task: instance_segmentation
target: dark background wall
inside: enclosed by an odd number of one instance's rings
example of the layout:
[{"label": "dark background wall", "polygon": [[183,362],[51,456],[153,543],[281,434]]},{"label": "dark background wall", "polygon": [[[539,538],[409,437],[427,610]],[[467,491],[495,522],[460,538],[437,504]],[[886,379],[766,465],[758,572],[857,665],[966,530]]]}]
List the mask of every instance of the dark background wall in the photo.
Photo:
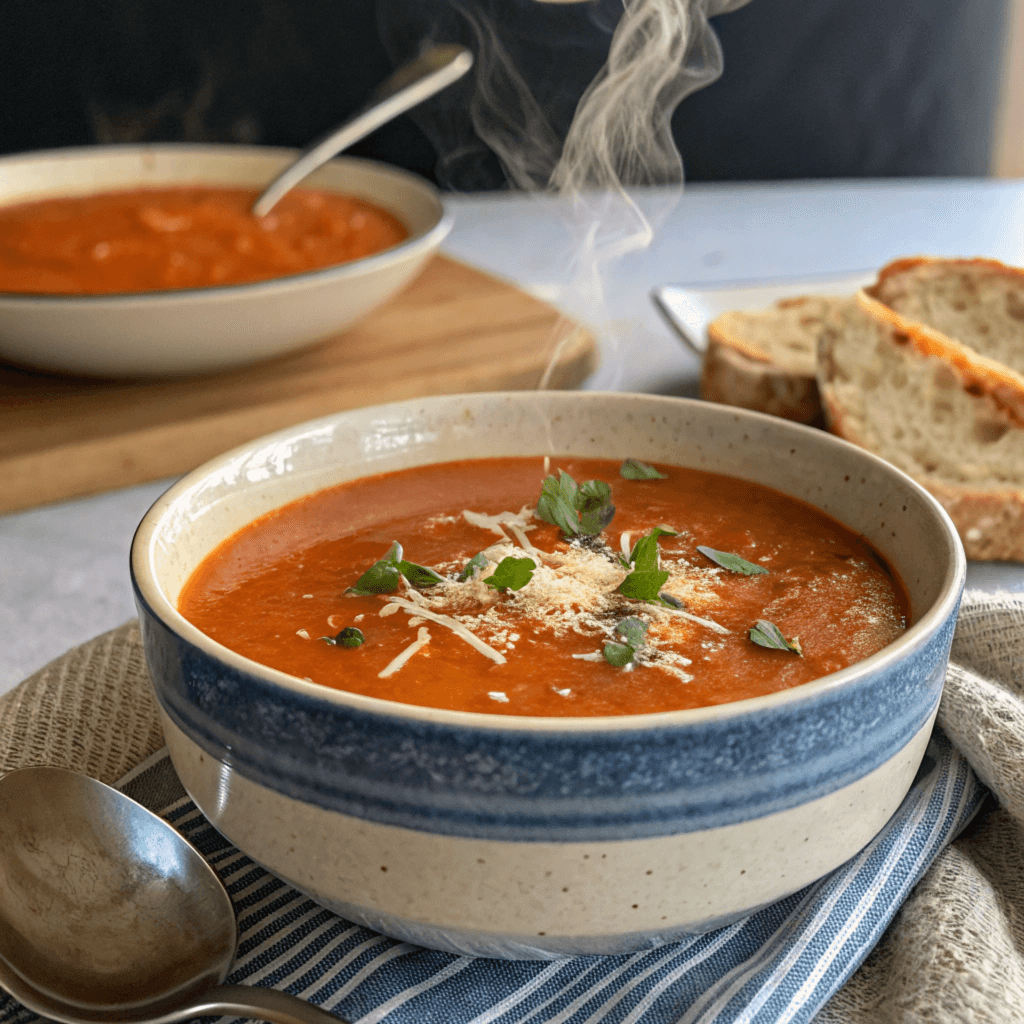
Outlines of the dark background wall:
[{"label": "dark background wall", "polygon": [[[92,0],[0,0],[0,153],[101,142],[216,141],[301,146],[357,108],[423,26],[474,40],[465,18],[445,0]],[[1007,0],[753,0],[748,6],[714,21],[725,52],[725,72],[719,81],[684,101],[672,120],[689,180],[756,179],[833,176],[980,175],[989,168]],[[549,6],[526,0],[463,0],[468,8],[514,9],[502,42],[518,53],[524,79],[553,111],[552,121],[561,126],[604,58],[618,0]],[[428,117],[396,121],[353,150],[435,176],[439,162]],[[455,188],[501,187],[501,169],[483,145],[475,145],[461,162],[448,160],[440,183]],[[524,24],[536,32],[524,39]]]}]

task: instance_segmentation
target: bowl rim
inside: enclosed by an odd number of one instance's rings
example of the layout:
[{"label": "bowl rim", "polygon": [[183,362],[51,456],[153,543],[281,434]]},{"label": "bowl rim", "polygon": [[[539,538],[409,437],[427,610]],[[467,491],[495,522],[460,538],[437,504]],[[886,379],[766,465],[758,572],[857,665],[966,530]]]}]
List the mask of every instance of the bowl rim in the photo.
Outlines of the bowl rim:
[{"label": "bowl rim", "polygon": [[828,432],[740,407],[725,407],[729,413],[815,436],[824,446],[852,450],[915,492],[944,526],[952,557],[935,602],[901,636],[874,654],[843,669],[774,693],[708,706],[635,715],[555,717],[459,711],[414,705],[355,693],[307,681],[249,659],[216,642],[187,620],[166,597],[151,571],[150,554],[164,516],[179,497],[217,469],[249,452],[337,422],[350,414],[382,416],[433,401],[526,399],[539,394],[581,401],[634,401],[705,408],[714,404],[685,397],[607,391],[506,391],[432,396],[343,411],[288,427],[235,447],[202,464],[169,487],[146,512],[133,537],[129,558],[131,579],[137,600],[172,633],[232,668],[278,686],[298,696],[377,716],[472,729],[582,734],[694,726],[729,719],[738,719],[815,699],[851,685],[894,664],[926,644],[959,604],[966,577],[966,556],[954,523],[935,497],[903,471],[870,452]]},{"label": "bowl rim", "polygon": [[[324,167],[354,165],[402,180],[423,193],[434,205],[434,220],[429,228],[379,252],[323,268],[250,282],[182,289],[164,289],[151,291],[77,294],[29,293],[0,291],[0,303],[24,306],[99,305],[111,303],[121,306],[144,303],[151,305],[244,298],[256,291],[270,293],[300,287],[308,287],[371,274],[380,267],[401,260],[411,259],[438,247],[454,226],[454,212],[444,203],[440,189],[416,173],[378,160],[342,154],[326,162]],[[302,151],[289,147],[236,145],[227,143],[146,143],[142,144],[105,144],[42,150],[0,155],[0,177],[6,165],[54,161],[73,163],[77,160],[105,155],[143,157],[147,154],[186,154],[191,151],[228,156],[296,156]],[[141,186],[125,183],[118,186],[99,186],[95,192],[128,191]],[[56,194],[37,200],[18,200],[9,204],[0,194],[0,208],[60,197]],[[196,184],[217,184],[210,179],[196,179]]]}]

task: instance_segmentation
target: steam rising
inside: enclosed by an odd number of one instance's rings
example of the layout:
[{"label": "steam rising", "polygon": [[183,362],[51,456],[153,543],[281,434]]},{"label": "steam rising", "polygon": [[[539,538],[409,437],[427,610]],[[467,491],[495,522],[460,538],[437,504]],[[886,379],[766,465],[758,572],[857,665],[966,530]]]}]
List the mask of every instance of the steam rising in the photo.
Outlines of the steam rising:
[{"label": "steam rising", "polygon": [[[539,3],[534,0],[419,0],[420,17],[433,20],[425,34],[434,41],[463,41],[475,51],[474,78],[413,114],[439,152],[438,175],[444,185],[457,188],[488,188],[482,168],[497,157],[506,187],[572,196],[573,215],[568,226],[574,238],[573,307],[589,310],[588,320],[603,308],[602,266],[651,242],[657,222],[671,211],[683,183],[683,163],[671,133],[671,115],[685,96],[717,79],[723,68],[722,51],[707,18],[739,8],[747,0],[590,0],[585,4]],[[676,185],[676,192],[659,193],[660,203],[645,203],[646,216],[627,189]],[[560,352],[570,339],[562,329],[541,388],[545,386]],[[586,65],[587,56],[606,53],[603,64]],[[616,346],[615,332],[605,332],[605,341]],[[404,44],[407,50],[413,34],[407,28]],[[589,81],[572,81],[582,70]]]}]

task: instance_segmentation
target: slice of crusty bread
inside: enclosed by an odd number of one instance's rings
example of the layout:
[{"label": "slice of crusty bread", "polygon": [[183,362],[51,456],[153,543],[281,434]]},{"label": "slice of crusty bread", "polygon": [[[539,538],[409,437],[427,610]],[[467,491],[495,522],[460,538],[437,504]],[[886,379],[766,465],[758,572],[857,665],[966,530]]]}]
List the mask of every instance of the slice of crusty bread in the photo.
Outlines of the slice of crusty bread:
[{"label": "slice of crusty bread", "polygon": [[1024,420],[1013,407],[984,385],[973,367],[968,372],[928,348],[921,324],[878,316],[877,302],[862,294],[838,307],[823,328],[818,347],[818,381],[827,420],[832,431],[900,467],[930,491],[945,507],[959,531],[969,559],[1024,561]]},{"label": "slice of crusty bread", "polygon": [[898,260],[881,269],[876,283],[863,291],[862,305],[875,317],[889,321],[897,330],[908,331],[919,351],[940,356],[959,370],[968,386],[980,386],[1024,417],[1024,271],[993,260],[916,257]]},{"label": "slice of crusty bread", "polygon": [[831,296],[803,296],[781,300],[762,312],[728,312],[714,320],[708,328],[708,347],[703,364],[701,394],[707,400],[756,410],[807,423],[821,421],[821,411],[815,367],[817,342],[824,320],[842,299]]}]

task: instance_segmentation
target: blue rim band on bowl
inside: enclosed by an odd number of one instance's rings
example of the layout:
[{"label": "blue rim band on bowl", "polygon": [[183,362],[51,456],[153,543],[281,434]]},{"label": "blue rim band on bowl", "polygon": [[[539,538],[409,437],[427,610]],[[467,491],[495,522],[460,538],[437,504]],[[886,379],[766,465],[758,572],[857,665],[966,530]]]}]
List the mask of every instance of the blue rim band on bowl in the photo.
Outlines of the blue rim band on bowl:
[{"label": "blue rim band on bowl", "polygon": [[899,751],[933,713],[940,695],[953,627],[952,621],[927,641],[912,660],[803,703],[798,702],[689,727],[677,723],[621,732],[517,732],[403,719],[352,708],[342,712],[314,695],[288,693],[259,677],[210,661],[160,622],[136,589],[148,662],[162,667],[154,676],[157,696],[166,714],[213,758],[230,761],[233,770],[259,784],[300,801],[374,822],[448,835],[523,841],[601,841],[672,834],[718,827],[777,812],[840,789],[872,771]]}]

